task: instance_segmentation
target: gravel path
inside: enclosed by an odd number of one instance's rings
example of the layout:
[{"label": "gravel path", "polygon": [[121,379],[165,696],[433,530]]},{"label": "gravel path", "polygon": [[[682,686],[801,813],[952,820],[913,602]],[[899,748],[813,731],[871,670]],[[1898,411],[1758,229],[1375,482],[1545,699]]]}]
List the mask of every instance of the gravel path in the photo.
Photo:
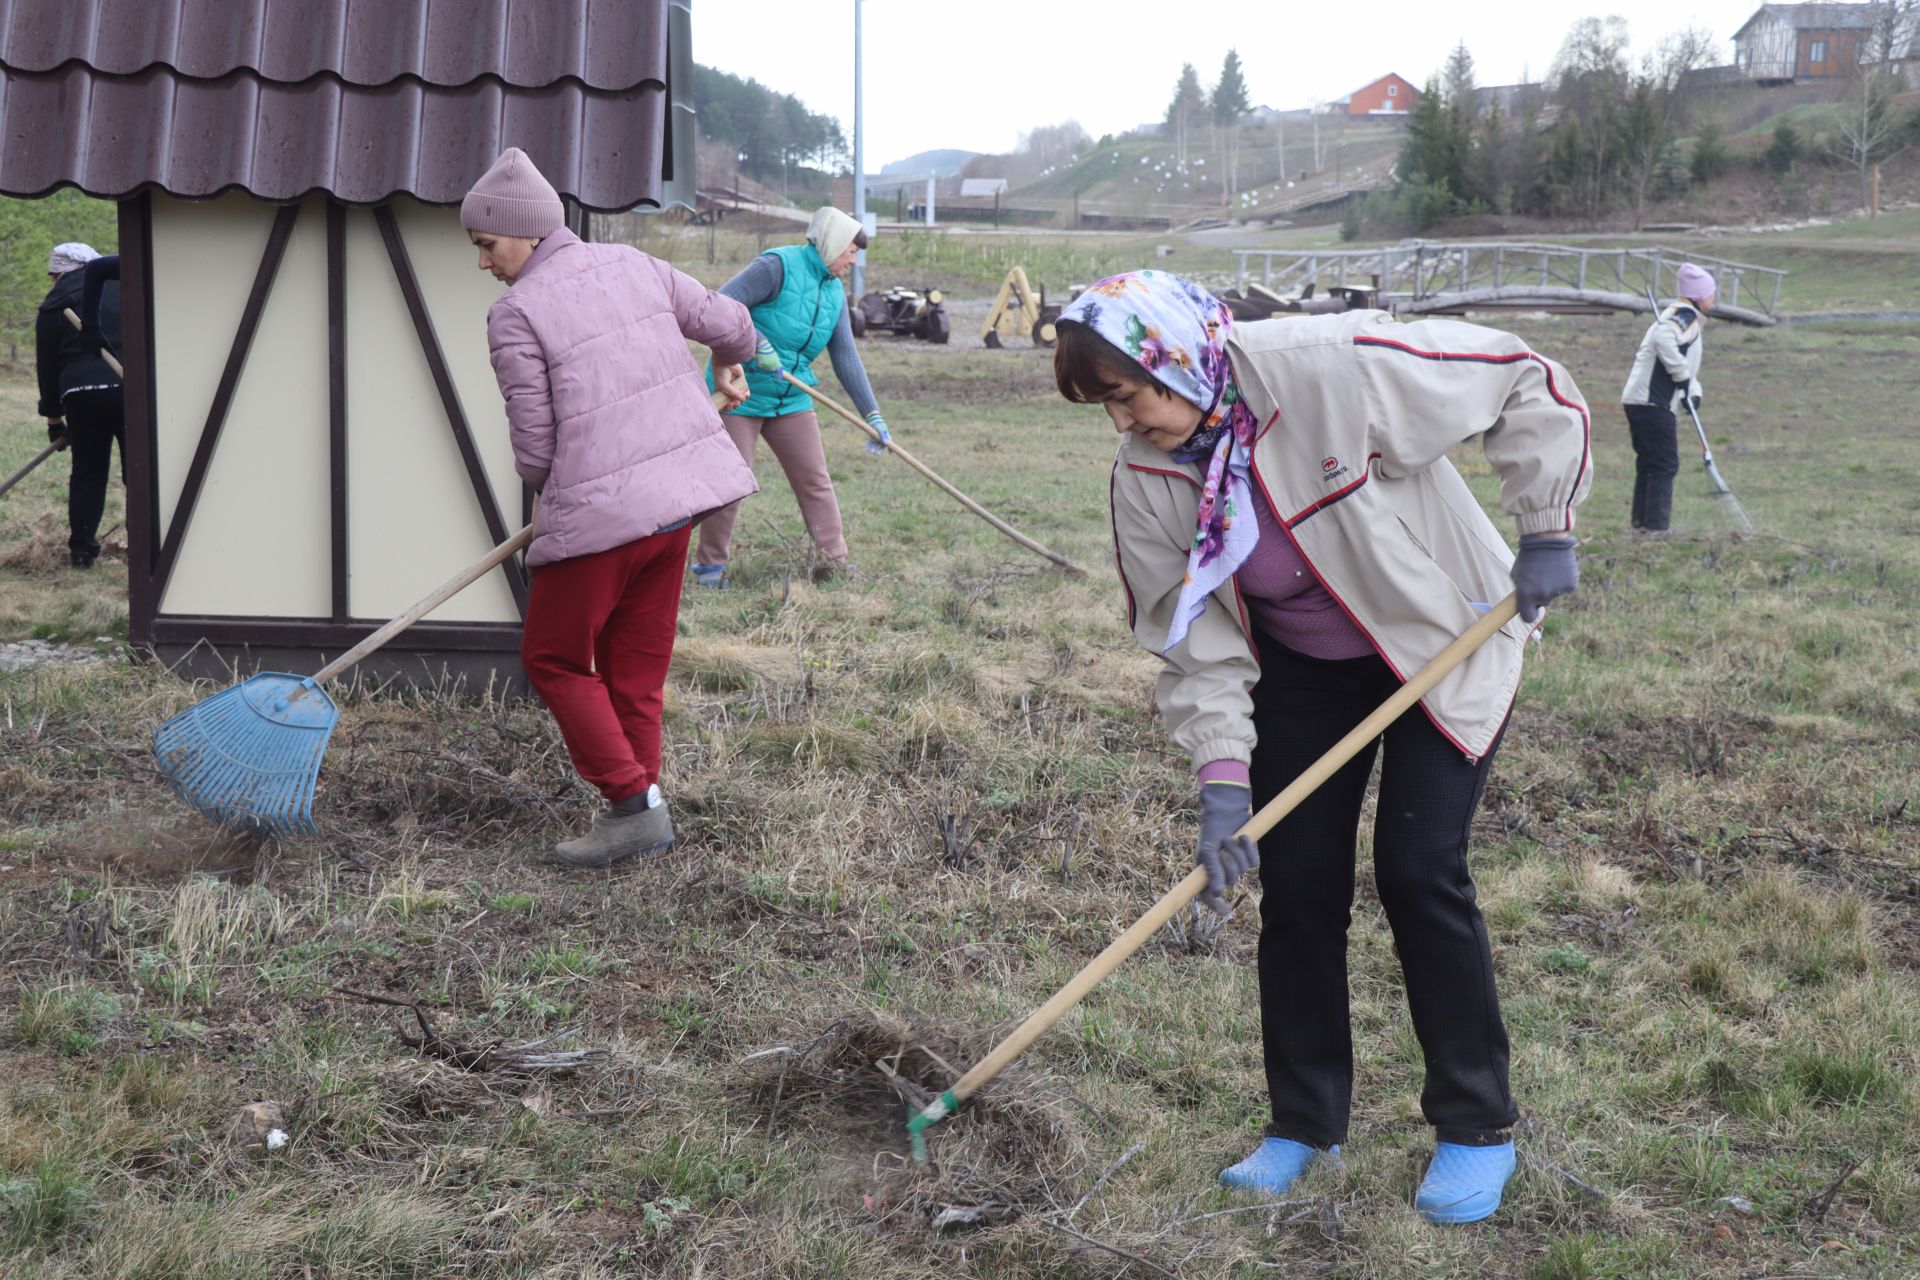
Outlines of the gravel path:
[{"label": "gravel path", "polygon": [[106,656],[99,649],[54,643],[36,638],[0,644],[0,671],[15,671],[48,664],[71,664],[99,660]]}]

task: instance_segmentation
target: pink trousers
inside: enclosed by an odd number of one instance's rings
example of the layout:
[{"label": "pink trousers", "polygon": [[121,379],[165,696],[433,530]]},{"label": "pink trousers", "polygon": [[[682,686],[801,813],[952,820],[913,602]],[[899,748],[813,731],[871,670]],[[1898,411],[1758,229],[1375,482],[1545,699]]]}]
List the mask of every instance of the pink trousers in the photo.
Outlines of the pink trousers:
[{"label": "pink trousers", "polygon": [[[764,435],[787,477],[812,540],[822,556],[833,561],[845,561],[848,552],[834,488],[827,469],[819,424],[812,410],[762,419],[735,415],[723,415],[722,424],[749,465],[754,461],[758,439]],[[709,514],[698,526],[697,562],[725,565],[729,560],[731,540],[741,503],[737,502]]]}]

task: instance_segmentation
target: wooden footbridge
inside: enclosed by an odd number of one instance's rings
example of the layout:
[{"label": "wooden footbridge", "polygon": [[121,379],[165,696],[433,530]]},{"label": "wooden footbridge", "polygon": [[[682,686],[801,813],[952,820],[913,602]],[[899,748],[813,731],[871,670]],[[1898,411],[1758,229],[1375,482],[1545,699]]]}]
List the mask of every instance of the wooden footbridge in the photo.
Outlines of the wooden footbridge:
[{"label": "wooden footbridge", "polygon": [[1648,289],[1663,302],[1673,298],[1677,268],[1690,261],[1712,272],[1719,288],[1714,317],[1759,326],[1775,325],[1783,270],[1658,247],[1602,248],[1509,242],[1459,243],[1415,241],[1376,249],[1324,250],[1235,250],[1238,289],[1244,292],[1256,269],[1262,286],[1276,292],[1368,287],[1378,290],[1382,306],[1400,313],[1447,314],[1506,309],[1582,313],[1649,310]]}]

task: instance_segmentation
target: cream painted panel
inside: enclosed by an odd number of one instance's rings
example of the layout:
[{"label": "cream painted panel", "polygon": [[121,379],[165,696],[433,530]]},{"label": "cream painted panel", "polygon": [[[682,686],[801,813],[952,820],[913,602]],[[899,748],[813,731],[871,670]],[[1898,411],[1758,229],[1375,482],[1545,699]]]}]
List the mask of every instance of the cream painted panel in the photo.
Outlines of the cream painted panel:
[{"label": "cream painted panel", "polygon": [[207,202],[186,202],[156,192],[151,198],[158,438],[155,458],[160,528],[166,530],[195,450],[277,210],[238,193]]},{"label": "cream painted panel", "polygon": [[[355,209],[348,212],[347,261],[348,342],[347,347],[350,612],[360,618],[391,618],[486,553],[492,542],[372,212]],[[501,287],[480,275],[486,286],[434,318],[436,330],[508,528],[518,528],[519,482],[505,447],[502,413],[486,350],[484,312]],[[472,253],[455,210],[420,207],[401,200],[397,218],[424,295],[431,300],[448,292],[444,282]],[[503,574],[497,572],[453,598],[432,615],[437,620],[517,622],[520,616]]]},{"label": "cream painted panel", "polygon": [[485,468],[510,527],[517,528],[523,485],[514,467],[503,402],[489,359],[485,322],[488,309],[506,290],[489,275],[477,269],[477,254],[459,222],[457,210],[435,208],[401,200],[395,209],[420,285]]},{"label": "cream painted panel", "polygon": [[[161,608],[164,613],[324,618],[330,610],[330,549],[325,204],[318,196],[304,204],[265,308]],[[225,269],[242,273],[250,285],[258,252],[248,257],[229,242]],[[162,335],[177,325],[162,294],[155,322]],[[223,359],[231,337],[230,326],[216,337]]]}]

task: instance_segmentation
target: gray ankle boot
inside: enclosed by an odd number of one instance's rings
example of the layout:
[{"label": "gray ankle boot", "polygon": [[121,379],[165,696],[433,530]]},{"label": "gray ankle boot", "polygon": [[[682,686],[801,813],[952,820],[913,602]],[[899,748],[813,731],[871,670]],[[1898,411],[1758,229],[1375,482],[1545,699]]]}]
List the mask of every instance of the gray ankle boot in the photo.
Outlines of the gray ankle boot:
[{"label": "gray ankle boot", "polygon": [[656,784],[647,794],[648,807],[624,814],[617,808],[601,816],[586,835],[558,844],[554,850],[554,860],[564,866],[586,869],[604,867],[625,858],[664,851],[673,843],[674,835],[667,805]]}]

